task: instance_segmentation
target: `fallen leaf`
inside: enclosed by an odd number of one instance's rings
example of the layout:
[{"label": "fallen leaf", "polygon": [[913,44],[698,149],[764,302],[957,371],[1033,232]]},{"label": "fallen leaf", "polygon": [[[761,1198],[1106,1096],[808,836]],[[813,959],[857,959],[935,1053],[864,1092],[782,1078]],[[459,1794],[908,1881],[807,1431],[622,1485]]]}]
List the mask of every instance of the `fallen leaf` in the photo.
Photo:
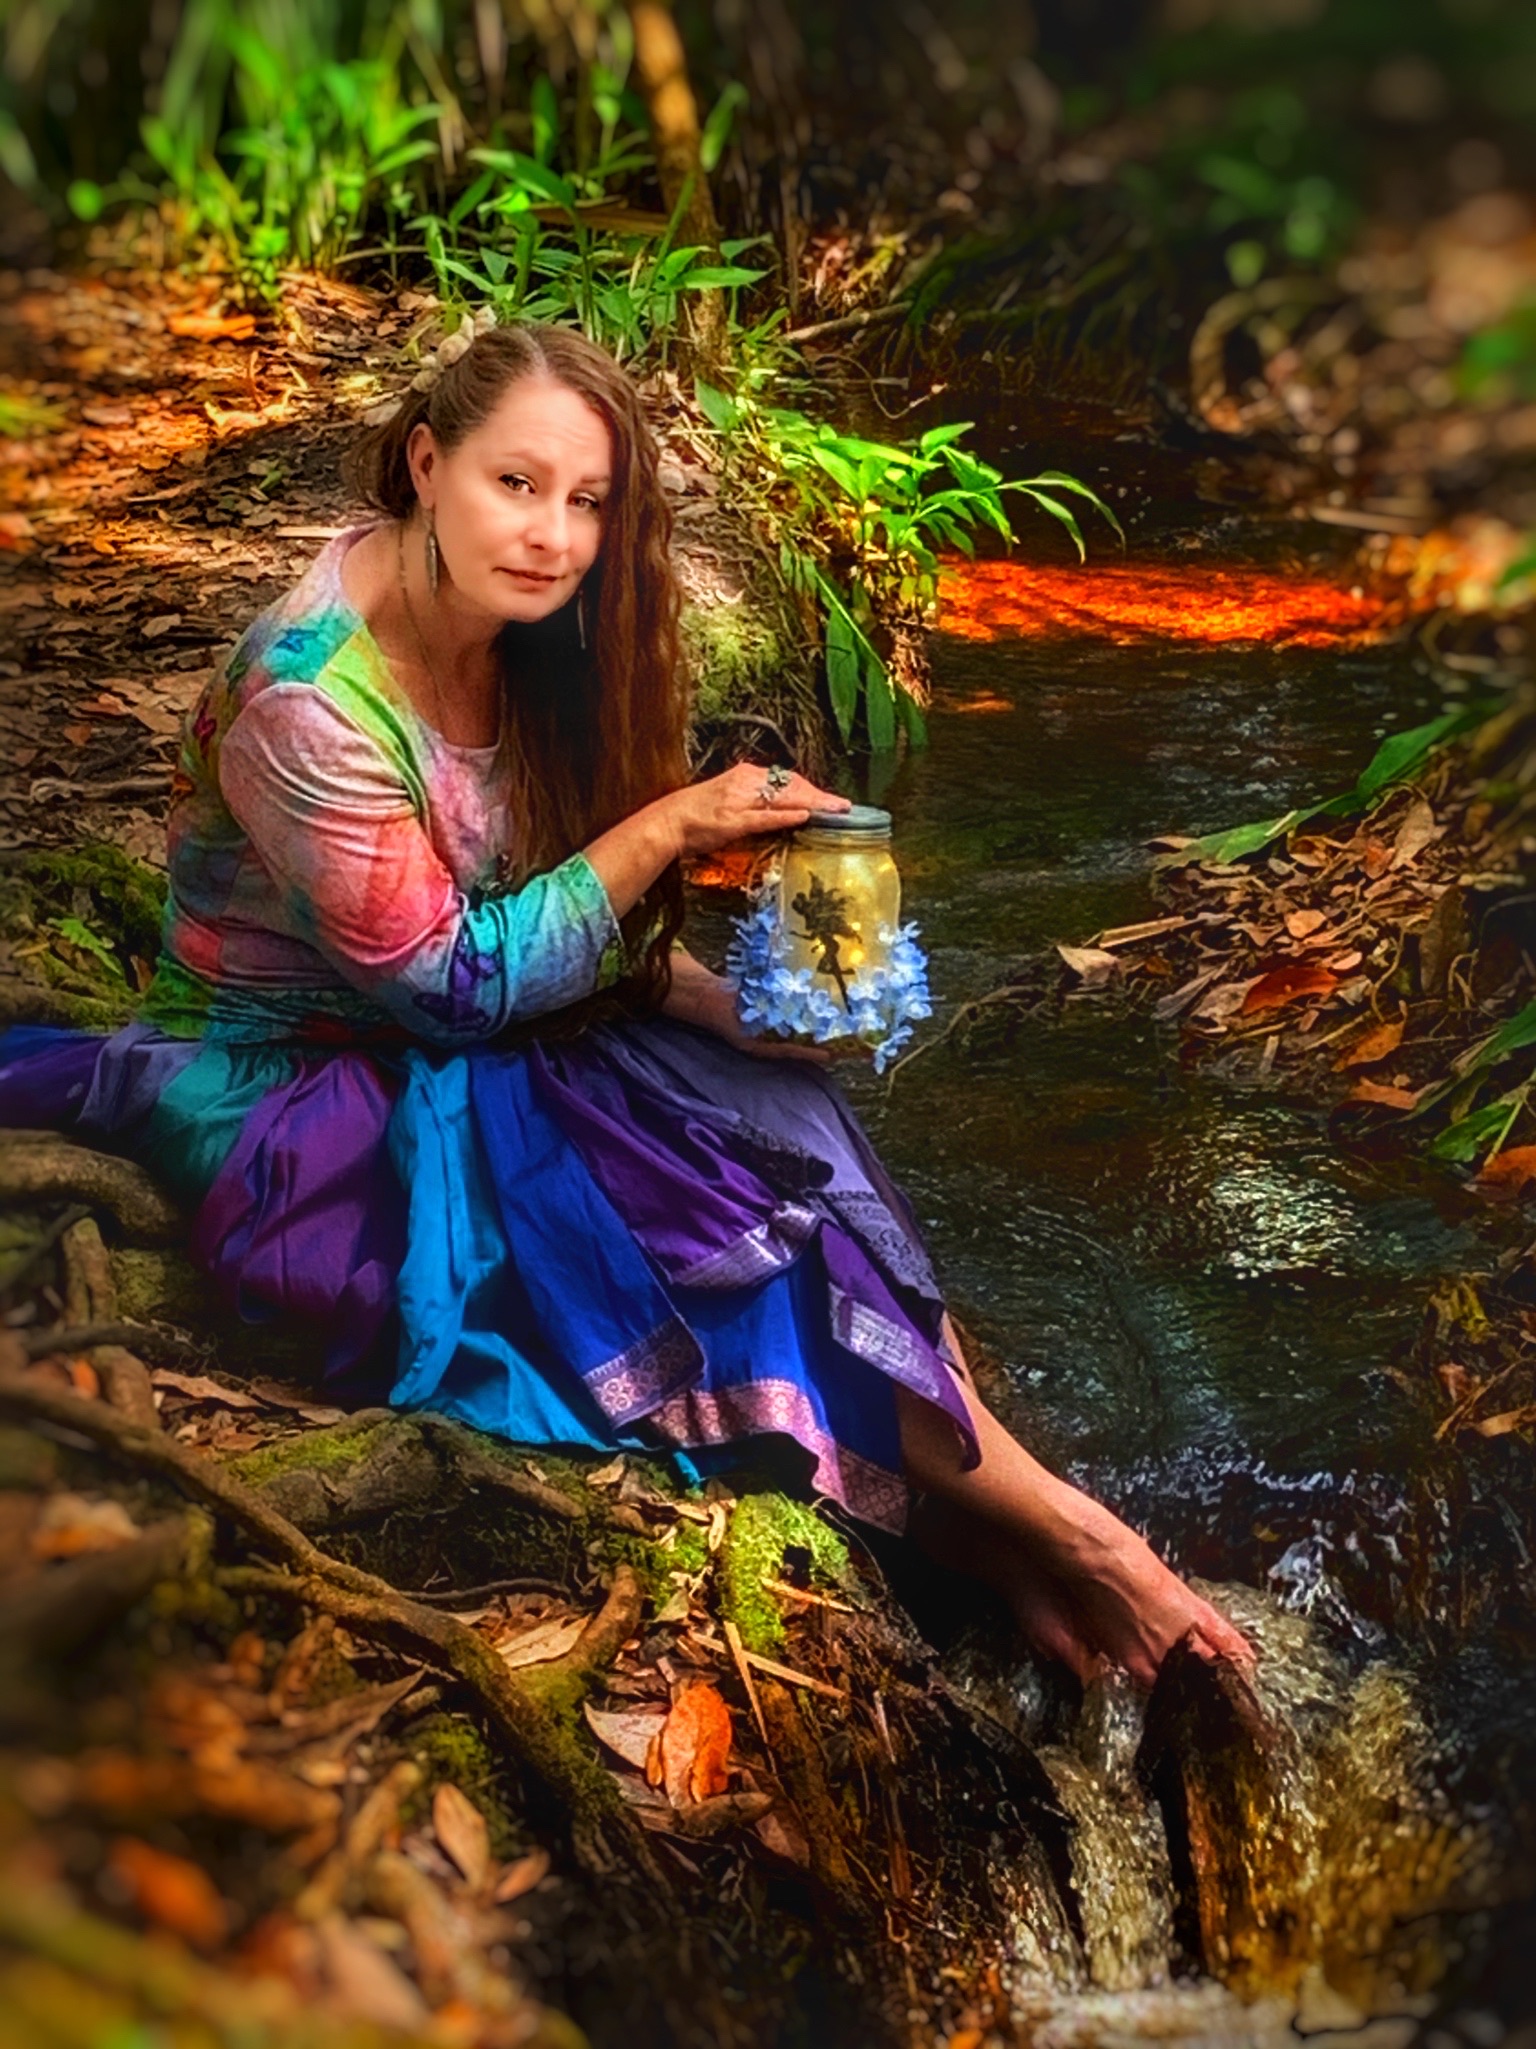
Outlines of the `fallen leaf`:
[{"label": "fallen leaf", "polygon": [[94,737],[94,729],[88,724],[81,722],[71,722],[63,725],[61,729],[63,735],[75,748],[84,748]]},{"label": "fallen leaf", "polygon": [[1529,1404],[1476,1422],[1472,1426],[1478,1433],[1488,1437],[1500,1436],[1536,1424],[1536,1404]]},{"label": "fallen leaf", "polygon": [[182,623],[182,614],[171,613],[153,617],[144,623],[141,630],[144,638],[152,640],[161,637]]},{"label": "fallen leaf", "polygon": [[716,1796],[674,1808],[670,1825],[687,1838],[709,1839],[733,1827],[751,1826],[761,1820],[774,1806],[774,1796],[768,1792],[744,1791]]},{"label": "fallen leaf", "polygon": [[260,1408],[263,1404],[242,1390],[227,1387],[207,1377],[182,1374],[168,1369],[153,1369],[151,1375],[152,1383],[156,1388],[178,1393],[195,1401],[216,1403],[231,1409],[247,1410]]},{"label": "fallen leaf", "polygon": [[601,1488],[619,1485],[623,1480],[627,1467],[624,1455],[620,1454],[609,1462],[588,1472],[585,1476],[586,1485]]},{"label": "fallen leaf", "polygon": [[547,1876],[551,1862],[549,1853],[541,1848],[528,1853],[507,1866],[497,1881],[491,1895],[494,1904],[505,1906],[535,1888]]},{"label": "fallen leaf", "polygon": [[328,2009],[339,2017],[369,2022],[416,2037],[425,2028],[430,2016],[425,2000],[396,1963],[357,1929],[338,1914],[327,1916],[317,1928],[320,1951],[329,1985]]},{"label": "fallen leaf", "polygon": [[811,1860],[809,1843],[792,1814],[777,1805],[758,1819],[754,1826],[754,1833],[770,1853],[802,1869],[809,1869]]},{"label": "fallen leaf", "polygon": [[1160,1021],[1169,1021],[1177,1016],[1192,1003],[1216,978],[1222,971],[1219,965],[1202,970],[1178,988],[1158,999],[1153,1006],[1153,1015]]},{"label": "fallen leaf", "polygon": [[1407,1018],[1400,1016],[1383,1022],[1369,1029],[1342,1052],[1335,1064],[1335,1071],[1345,1071],[1353,1068],[1375,1064],[1396,1051],[1404,1035]]},{"label": "fallen leaf", "polygon": [[167,331],[180,338],[203,340],[244,340],[255,334],[256,318],[248,313],[224,316],[202,313],[183,313],[169,316],[166,323]]},{"label": "fallen leaf", "polygon": [[134,425],[134,415],[130,406],[96,402],[81,406],[81,418],[88,424],[102,428],[113,428],[128,427]]},{"label": "fallen leaf", "polygon": [[1394,840],[1390,863],[1392,870],[1402,869],[1415,861],[1424,848],[1441,835],[1432,808],[1426,800],[1419,798],[1412,803]]},{"label": "fallen leaf", "polygon": [[477,1890],[484,1884],[492,1865],[488,1827],[481,1812],[456,1785],[446,1781],[436,1787],[432,1805],[433,1826],[439,1844],[456,1866],[471,1888]]},{"label": "fallen leaf", "polygon": [[135,1907],[145,1919],[183,1938],[198,1949],[213,1950],[222,1944],[228,1934],[228,1911],[210,1877],[196,1864],[131,1837],[122,1837],[113,1842],[107,1860],[109,1870],[129,1894]]},{"label": "fallen leaf", "polygon": [[1380,840],[1372,839],[1367,843],[1362,856],[1361,864],[1368,879],[1372,881],[1380,879],[1392,865],[1393,849]]},{"label": "fallen leaf", "polygon": [[727,1764],[733,1737],[731,1710],[716,1688],[707,1681],[698,1681],[681,1687],[659,1732],[654,1753],[647,1765],[647,1779],[652,1785],[660,1784],[674,1808],[696,1803],[726,1792],[730,1783]]},{"label": "fallen leaf", "polygon": [[1520,1194],[1528,1182],[1536,1177],[1536,1144],[1504,1150],[1484,1163],[1477,1177],[1477,1186],[1483,1193],[1505,1200],[1512,1200]]},{"label": "fallen leaf", "polygon": [[601,1742],[634,1768],[643,1771],[666,1716],[665,1711],[643,1710],[606,1711],[594,1709],[590,1704],[584,1704],[587,1722]]},{"label": "fallen leaf", "polygon": [[29,1544],[33,1556],[40,1560],[60,1560],[113,1549],[134,1541],[141,1533],[121,1503],[111,1499],[93,1500],[78,1494],[64,1493],[50,1496],[34,1526]]},{"label": "fallen leaf", "polygon": [[1364,957],[1359,949],[1351,949],[1329,957],[1322,965],[1331,973],[1343,975],[1359,967]]},{"label": "fallen leaf", "polygon": [[1309,961],[1285,962],[1264,974],[1249,988],[1241,1004],[1241,1014],[1246,1016],[1284,1007],[1306,998],[1331,994],[1337,985],[1337,978],[1320,963]]},{"label": "fallen leaf", "polygon": [[1473,1391],[1477,1384],[1474,1378],[1463,1365],[1453,1361],[1445,1361],[1436,1368],[1436,1375],[1449,1399],[1455,1404],[1461,1405]]},{"label": "fallen leaf", "polygon": [[1361,1078],[1357,1080],[1347,1100],[1408,1111],[1416,1108],[1421,1092]]},{"label": "fallen leaf", "polygon": [[548,1618],[517,1636],[497,1642],[495,1648],[506,1664],[513,1669],[553,1661],[563,1656],[573,1647],[586,1625],[587,1617],[579,1615]]},{"label": "fallen leaf", "polygon": [[1301,909],[1286,915],[1285,928],[1292,939],[1299,941],[1305,939],[1318,932],[1326,922],[1326,913],[1316,909]]},{"label": "fallen leaf", "polygon": [[1103,987],[1122,970],[1122,964],[1114,953],[1096,947],[1075,947],[1058,944],[1056,950],[1069,970],[1077,976],[1085,989],[1091,990]]}]

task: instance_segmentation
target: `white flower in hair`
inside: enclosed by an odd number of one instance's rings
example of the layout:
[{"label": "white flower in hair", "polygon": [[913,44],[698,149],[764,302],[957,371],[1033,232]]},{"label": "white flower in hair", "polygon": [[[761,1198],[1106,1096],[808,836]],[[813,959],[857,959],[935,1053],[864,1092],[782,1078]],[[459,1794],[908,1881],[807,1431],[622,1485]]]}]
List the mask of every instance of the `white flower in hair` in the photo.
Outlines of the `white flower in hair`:
[{"label": "white flower in hair", "polygon": [[493,329],[498,324],[494,308],[487,304],[481,307],[440,343],[436,350],[425,356],[421,367],[411,381],[410,389],[421,392],[430,390],[443,371],[461,359],[476,340]]}]

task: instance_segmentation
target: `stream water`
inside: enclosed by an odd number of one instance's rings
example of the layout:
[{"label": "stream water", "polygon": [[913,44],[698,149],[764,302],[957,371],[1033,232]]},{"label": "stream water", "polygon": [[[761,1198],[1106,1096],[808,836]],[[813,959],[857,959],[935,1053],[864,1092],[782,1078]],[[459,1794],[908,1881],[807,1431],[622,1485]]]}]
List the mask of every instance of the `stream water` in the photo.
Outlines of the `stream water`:
[{"label": "stream water", "polygon": [[[1497,1249],[1486,1214],[1441,1174],[1343,1153],[1316,1108],[1181,1065],[1169,1034],[1126,1006],[1089,999],[1022,1018],[1006,1040],[926,1052],[886,1085],[860,1075],[849,1086],[878,1146],[914,1201],[957,1315],[979,1349],[994,1400],[1029,1442],[1145,1530],[1185,1571],[1248,1590],[1229,1597],[1265,1646],[1261,1698],[1297,1740],[1282,1770],[1285,1910],[1311,1931],[1308,1969],[1246,2007],[1197,1977],[1181,1980],[1168,1852],[1157,1817],[1129,1775],[1135,1730],[1032,1727],[1075,1828],[1088,1969],[1070,1988],[1032,1968],[1022,1930],[1018,2007],[1040,2044],[1289,2040],[1296,2017],[1325,2032],[1414,2002],[1456,1949],[1436,1910],[1477,1907],[1515,1888],[1511,1780],[1536,1753],[1532,1712],[1514,1655],[1402,1628],[1403,1586],[1416,1574],[1420,1607],[1450,1613],[1466,1547],[1432,1481],[1437,1459],[1424,1415],[1382,1371],[1410,1346],[1437,1277],[1487,1268]],[[1443,692],[1401,646],[1268,648],[1204,637],[1200,573],[1185,564],[1189,628],[1165,639],[1037,632],[937,640],[931,742],[881,795],[894,809],[906,905],[929,949],[940,1023],[1034,955],[1153,914],[1144,841],[1262,816],[1351,782],[1381,733],[1434,714]],[[957,1645],[957,1666],[1028,1727],[1032,1683],[995,1643]],[[1350,2041],[1405,2042],[1413,2023],[1383,2018]],[[996,599],[996,571],[972,594],[971,629]]]}]

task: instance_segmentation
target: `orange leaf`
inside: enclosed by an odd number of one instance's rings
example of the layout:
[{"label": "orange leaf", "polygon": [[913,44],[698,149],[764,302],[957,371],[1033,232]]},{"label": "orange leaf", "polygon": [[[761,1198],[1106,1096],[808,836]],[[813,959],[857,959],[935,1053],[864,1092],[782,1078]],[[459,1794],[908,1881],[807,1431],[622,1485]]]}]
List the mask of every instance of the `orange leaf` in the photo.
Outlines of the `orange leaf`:
[{"label": "orange leaf", "polygon": [[685,1806],[725,1792],[730,1784],[727,1764],[733,1737],[731,1711],[721,1695],[707,1680],[688,1686],[677,1694],[658,1740],[658,1759],[663,1787],[672,1806]]},{"label": "orange leaf", "polygon": [[247,314],[224,316],[194,313],[171,315],[166,323],[169,332],[179,337],[201,340],[244,340],[254,334],[256,324],[254,316]]},{"label": "orange leaf", "polygon": [[1367,1078],[1361,1078],[1355,1084],[1347,1100],[1378,1105],[1405,1111],[1414,1109],[1417,1105],[1420,1092],[1388,1084],[1378,1083]]},{"label": "orange leaf", "polygon": [[226,1938],[228,1923],[226,1906],[210,1878],[199,1866],[134,1838],[125,1837],[113,1842],[108,1859],[112,1872],[127,1889],[144,1918],[176,1934],[200,1949],[212,1950]]},{"label": "orange leaf", "polygon": [[1386,1021],[1369,1029],[1342,1052],[1335,1064],[1336,1072],[1375,1064],[1396,1051],[1403,1038],[1406,1020],[1403,1016]]},{"label": "orange leaf", "polygon": [[1536,1177],[1536,1144],[1508,1149],[1498,1154],[1484,1164],[1477,1178],[1478,1187],[1484,1192],[1502,1199],[1515,1199],[1529,1181]]},{"label": "orange leaf", "polygon": [[1325,913],[1314,908],[1296,910],[1285,917],[1286,930],[1292,939],[1300,941],[1318,932],[1326,922]]},{"label": "orange leaf", "polygon": [[1261,976],[1249,989],[1241,1007],[1241,1015],[1248,1015],[1287,1006],[1304,998],[1330,995],[1337,986],[1337,977],[1316,962],[1293,961],[1284,963]]}]

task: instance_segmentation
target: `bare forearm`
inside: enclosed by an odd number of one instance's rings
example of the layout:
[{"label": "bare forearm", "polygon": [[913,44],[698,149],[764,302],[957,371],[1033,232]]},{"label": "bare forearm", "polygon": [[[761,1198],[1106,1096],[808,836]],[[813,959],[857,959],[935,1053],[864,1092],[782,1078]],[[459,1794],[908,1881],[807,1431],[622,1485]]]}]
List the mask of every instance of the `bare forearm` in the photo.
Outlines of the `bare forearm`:
[{"label": "bare forearm", "polygon": [[583,851],[603,885],[616,917],[624,917],[682,851],[675,824],[675,807],[665,798],[646,806],[601,835]]},{"label": "bare forearm", "polygon": [[721,978],[681,947],[676,947],[671,958],[671,987],[662,1007],[664,1014],[692,1023],[714,1025],[717,1021],[723,986]]}]

